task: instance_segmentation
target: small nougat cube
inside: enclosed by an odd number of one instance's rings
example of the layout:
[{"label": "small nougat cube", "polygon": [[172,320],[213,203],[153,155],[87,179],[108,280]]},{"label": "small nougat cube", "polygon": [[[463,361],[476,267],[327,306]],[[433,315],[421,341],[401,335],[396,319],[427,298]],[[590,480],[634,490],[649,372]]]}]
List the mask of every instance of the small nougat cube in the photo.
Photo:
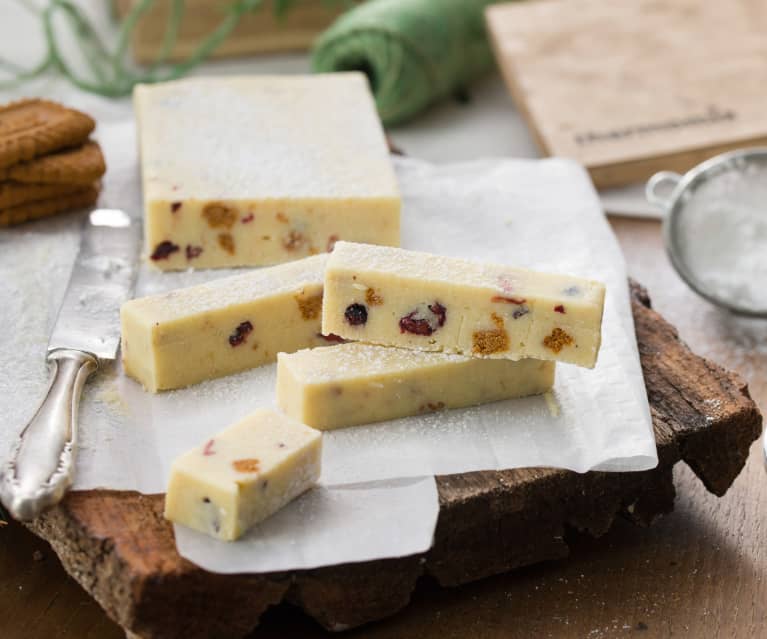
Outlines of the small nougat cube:
[{"label": "small nougat cube", "polygon": [[200,446],[178,457],[173,463],[165,503],[165,518],[223,540],[235,540],[255,524],[270,516],[313,485],[319,477],[321,468],[321,433],[272,410],[261,409],[219,433]]},{"label": "small nougat cube", "polygon": [[475,357],[518,359],[531,358],[565,362],[591,368],[595,365],[600,345],[605,288],[602,283],[568,275],[543,273],[497,264],[487,264],[388,247],[339,242],[331,255],[326,268],[322,327],[324,334],[332,333],[346,339],[420,350],[453,352]]},{"label": "small nougat cube", "polygon": [[275,361],[278,351],[291,351],[327,343],[320,330],[323,291],[322,282],[327,255],[320,255],[278,266],[261,269],[162,294],[131,300],[121,307],[122,355],[125,372],[152,392],[183,387],[208,379],[230,374]]},{"label": "small nougat cube", "polygon": [[171,82],[137,86],[133,95],[139,131],[145,218],[145,250],[150,263],[159,269],[205,268],[276,264],[331,250],[338,239],[399,246],[400,230],[400,195],[382,127],[364,73],[352,72],[335,74],[190,78]]},{"label": "small nougat cube", "polygon": [[547,392],[554,384],[555,362],[529,359],[514,361],[503,359],[480,359],[445,353],[416,351],[359,343],[302,350],[291,354],[278,353],[277,403],[285,413],[317,429],[326,430],[392,419],[450,408],[457,408]]}]

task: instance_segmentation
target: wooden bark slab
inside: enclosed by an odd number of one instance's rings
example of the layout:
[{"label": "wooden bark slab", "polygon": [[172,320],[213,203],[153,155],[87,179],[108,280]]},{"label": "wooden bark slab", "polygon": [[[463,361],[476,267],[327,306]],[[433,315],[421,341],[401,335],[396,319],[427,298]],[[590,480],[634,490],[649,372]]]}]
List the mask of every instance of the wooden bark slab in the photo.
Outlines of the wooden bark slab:
[{"label": "wooden bark slab", "polygon": [[674,328],[651,309],[645,290],[633,285],[633,307],[638,342],[661,462],[655,470],[632,473],[576,473],[547,469],[523,469],[438,477],[441,510],[432,549],[424,555],[288,573],[217,575],[204,571],[177,555],[171,526],[162,519],[162,496],[144,496],[133,492],[91,491],[70,494],[63,503],[29,526],[52,545],[68,572],[129,632],[144,638],[238,637],[255,628],[264,609],[283,600],[293,603],[330,630],[340,630],[385,617],[406,606],[417,579],[427,573],[443,585],[454,585],[546,560],[564,557],[568,552],[564,531],[571,527],[595,536],[605,533],[619,514],[644,527],[674,507],[673,465],[683,459],[713,494],[723,495],[742,468],[750,446],[761,432],[761,416],[741,378],[694,354],[680,341]]}]

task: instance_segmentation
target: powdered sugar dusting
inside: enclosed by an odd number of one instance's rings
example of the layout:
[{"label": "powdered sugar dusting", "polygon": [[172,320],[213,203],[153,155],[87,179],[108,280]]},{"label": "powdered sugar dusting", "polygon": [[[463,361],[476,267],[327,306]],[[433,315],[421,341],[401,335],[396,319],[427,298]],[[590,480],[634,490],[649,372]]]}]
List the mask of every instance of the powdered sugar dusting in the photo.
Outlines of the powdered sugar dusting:
[{"label": "powdered sugar dusting", "polygon": [[[323,254],[268,268],[250,270],[249,272],[222,278],[216,278],[201,284],[179,290],[174,290],[132,301],[132,305],[146,313],[155,321],[168,321],[221,308],[250,302],[261,297],[277,295],[290,291],[299,291],[302,286],[322,284],[325,266],[328,256]],[[204,275],[210,277],[210,271]]]},{"label": "powdered sugar dusting", "polygon": [[236,200],[288,198],[381,198],[397,196],[397,187],[382,129],[364,76],[358,72],[327,75],[299,76],[257,76],[192,78],[135,89],[141,127],[144,182],[147,200]]},{"label": "powdered sugar dusting", "polygon": [[716,297],[740,308],[767,311],[767,174],[767,166],[752,162],[717,174],[691,193],[680,215],[677,228],[682,258],[705,289]]},{"label": "powdered sugar dusting", "polygon": [[[491,264],[481,254],[472,259],[463,259],[436,254],[427,254],[421,251],[405,250],[393,247],[338,241],[328,263],[329,269],[354,271],[364,280],[365,272],[384,272],[403,279],[455,284],[487,289],[488,296],[510,294],[520,297],[547,296],[560,297],[566,289],[578,290],[578,295],[569,299],[584,304],[601,303],[603,284],[565,274],[538,272],[501,263]],[[364,291],[365,284],[359,285]]]},{"label": "powdered sugar dusting", "polygon": [[446,363],[470,361],[467,357],[453,354],[430,352],[414,352],[406,349],[392,348],[360,343],[348,343],[334,346],[305,349],[289,355],[281,354],[281,365],[286,365],[306,383],[338,381],[387,373],[394,374],[412,369],[413,363],[416,359],[420,367],[440,366]]}]

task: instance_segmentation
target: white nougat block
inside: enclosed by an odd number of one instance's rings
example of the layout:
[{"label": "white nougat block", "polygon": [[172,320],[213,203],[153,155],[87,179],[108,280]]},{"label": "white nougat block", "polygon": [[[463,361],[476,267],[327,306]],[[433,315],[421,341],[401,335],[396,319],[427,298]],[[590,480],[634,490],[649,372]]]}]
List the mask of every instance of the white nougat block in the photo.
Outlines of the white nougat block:
[{"label": "white nougat block", "polygon": [[285,413],[317,429],[326,430],[381,421],[449,408],[458,408],[511,398],[543,393],[551,388],[554,382],[555,362],[529,359],[514,361],[503,359],[483,359],[443,353],[416,351],[358,343],[302,350],[291,354],[283,353],[278,354],[277,403]]},{"label": "white nougat block", "polygon": [[517,359],[528,358],[566,362],[591,368],[595,365],[600,345],[605,288],[602,283],[568,275],[543,273],[497,264],[487,264],[388,247],[339,242],[330,257],[326,270],[322,326],[324,334],[332,333],[346,339],[421,350],[455,352],[475,357]]},{"label": "white nougat block", "polygon": [[338,239],[398,246],[400,230],[400,198],[383,131],[365,75],[354,72],[336,74],[191,78],[178,81],[135,87],[134,101],[139,130],[145,216],[146,254],[152,264],[160,269],[204,268],[275,264],[331,250]]},{"label": "white nougat block", "polygon": [[263,408],[217,434],[201,445],[177,458],[173,463],[165,501],[165,518],[223,540],[235,540],[255,524],[277,511],[313,485],[319,477],[321,468],[321,433],[274,411]]},{"label": "white nougat block", "polygon": [[124,304],[121,311],[123,365],[127,374],[136,379],[152,392],[183,387],[208,379],[234,373],[274,361],[279,351],[291,351],[328,343],[321,333],[321,310],[323,294],[323,276],[327,255],[319,255],[290,263],[257,270],[158,295],[135,299]]}]

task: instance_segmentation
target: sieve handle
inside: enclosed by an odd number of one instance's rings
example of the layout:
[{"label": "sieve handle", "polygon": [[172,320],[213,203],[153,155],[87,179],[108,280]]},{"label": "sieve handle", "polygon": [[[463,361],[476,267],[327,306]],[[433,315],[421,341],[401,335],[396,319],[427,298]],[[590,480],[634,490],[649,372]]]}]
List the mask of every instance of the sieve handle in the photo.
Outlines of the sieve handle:
[{"label": "sieve handle", "polygon": [[[672,198],[668,196],[678,185],[682,178],[682,176],[674,172],[666,171],[662,171],[653,175],[648,181],[645,188],[645,194],[648,202],[661,209],[668,209]],[[668,194],[665,198],[661,193],[664,191]]]}]

